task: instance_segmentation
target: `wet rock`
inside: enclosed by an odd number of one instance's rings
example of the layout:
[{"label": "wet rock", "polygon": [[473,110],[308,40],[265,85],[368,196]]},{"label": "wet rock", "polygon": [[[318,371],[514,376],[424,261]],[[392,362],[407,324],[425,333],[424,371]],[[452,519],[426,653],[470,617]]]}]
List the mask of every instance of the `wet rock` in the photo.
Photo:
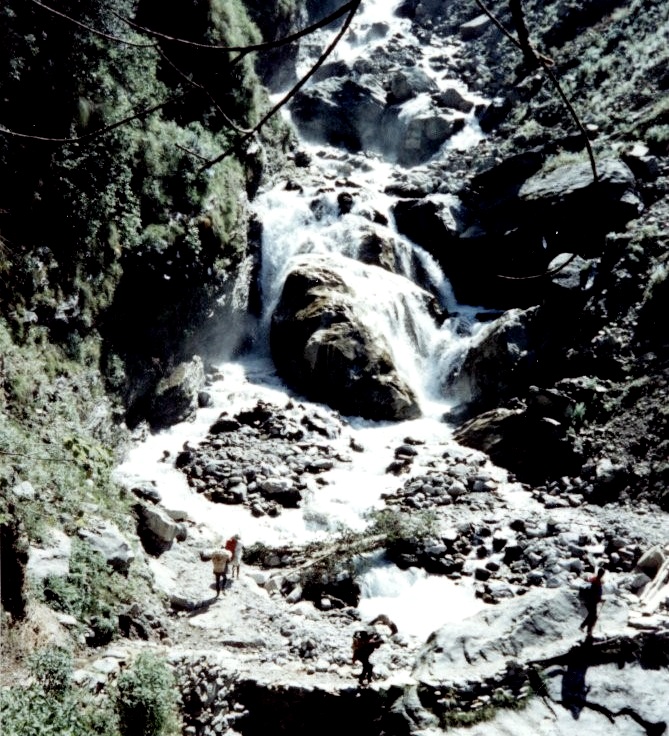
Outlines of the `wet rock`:
[{"label": "wet rock", "polygon": [[141,504],[136,504],[134,509],[138,522],[138,534],[146,551],[150,554],[158,556],[170,548],[177,534],[178,526],[170,517],[165,510],[159,507],[151,507]]},{"label": "wet rock", "polygon": [[198,407],[198,396],[205,382],[203,363],[199,356],[194,356],[191,361],[182,363],[174,369],[170,375],[160,381],[154,393],[148,415],[152,428],[157,429],[165,428],[177,423],[183,421],[192,415]]},{"label": "wet rock", "polygon": [[122,573],[126,573],[135,557],[130,545],[118,528],[112,523],[99,520],[95,524],[79,530],[79,537],[87,542],[91,547],[102,555],[108,565]]},{"label": "wet rock", "polygon": [[272,318],[271,343],[275,364],[285,379],[313,400],[324,401],[346,414],[378,419],[415,418],[419,413],[415,394],[397,373],[383,338],[374,334],[360,321],[353,304],[353,294],[341,276],[327,267],[305,265],[295,268],[286,280],[279,304]]},{"label": "wet rock", "polygon": [[390,79],[390,90],[388,96],[388,102],[391,104],[401,103],[413,98],[422,93],[438,92],[438,86],[434,80],[430,77],[420,68],[415,67],[398,70]]}]

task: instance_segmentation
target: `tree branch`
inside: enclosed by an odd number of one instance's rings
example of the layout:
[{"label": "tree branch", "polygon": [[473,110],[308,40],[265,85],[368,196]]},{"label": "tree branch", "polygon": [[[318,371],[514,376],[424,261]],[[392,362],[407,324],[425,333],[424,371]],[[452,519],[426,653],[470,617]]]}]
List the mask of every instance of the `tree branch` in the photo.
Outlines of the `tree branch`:
[{"label": "tree branch", "polygon": [[208,97],[212,104],[227,126],[231,128],[240,134],[246,134],[251,132],[250,129],[241,128],[228,117],[209,90],[203,85],[195,81],[178,67],[174,63],[159,47],[158,52],[163,60],[189,85],[202,92]]},{"label": "tree branch", "polygon": [[131,41],[105,33],[83,23],[62,12],[55,9],[37,0],[30,0],[33,4],[93,34],[114,42],[138,48],[154,48],[156,43],[140,43]]},{"label": "tree branch", "polygon": [[113,123],[81,136],[64,138],[48,137],[22,133],[11,130],[5,126],[0,121],[0,134],[4,134],[13,137],[49,143],[65,144],[86,142],[132,121],[136,119],[140,119],[160,109],[170,103],[182,97],[184,93],[179,93],[161,102],[137,112]]},{"label": "tree branch", "polygon": [[231,154],[237,147],[250,139],[280,109],[300,90],[324,63],[348,29],[362,0],[352,0],[348,5],[350,10],[341,28],[334,38],[308,72],[291,88],[287,94],[266,113],[254,127],[232,146],[200,168],[197,173],[199,174],[218,163]]},{"label": "tree branch", "polygon": [[326,26],[349,12],[351,8],[359,6],[361,0],[350,0],[332,13],[319,21],[296,32],[277,40],[242,46],[229,46],[200,43],[162,33],[138,24],[129,19],[111,11],[117,18],[134,29],[148,35],[174,43],[182,44],[203,50],[225,51],[232,52],[249,52],[271,50],[289,44]]}]

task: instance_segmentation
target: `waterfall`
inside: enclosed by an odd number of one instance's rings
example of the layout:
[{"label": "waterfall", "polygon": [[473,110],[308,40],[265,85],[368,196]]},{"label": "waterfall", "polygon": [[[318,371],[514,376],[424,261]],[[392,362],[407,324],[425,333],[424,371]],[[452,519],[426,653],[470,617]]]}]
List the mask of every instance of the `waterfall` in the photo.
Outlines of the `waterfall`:
[{"label": "waterfall", "polygon": [[[192,420],[150,437],[131,452],[116,476],[128,486],[139,480],[155,482],[167,508],[187,509],[190,520],[213,539],[223,530],[238,530],[248,545],[258,541],[268,545],[299,544],[326,539],[339,529],[363,531],[370,525],[369,510],[385,507],[384,495],[394,492],[402,482],[386,471],[397,447],[409,435],[423,444],[427,457],[442,458],[447,444],[456,456],[464,450],[453,446],[450,429],[441,419],[449,401],[441,389],[454,361],[460,357],[476,328],[471,309],[456,304],[450,284],[433,256],[397,232],[392,214],[394,198],[383,191],[398,167],[375,153],[351,154],[329,146],[304,142],[300,145],[311,161],[309,168],[296,168],[290,186],[285,178],[261,190],[251,205],[262,226],[262,251],[257,285],[262,301],[252,353],[218,365],[220,378],[209,387],[211,406],[200,409]],[[373,422],[348,416],[341,439],[330,441],[342,456],[349,454],[352,440],[365,449],[320,476],[297,509],[284,509],[279,516],[254,518],[246,507],[213,503],[193,491],[173,463],[159,461],[166,455],[175,458],[186,441],[198,445],[222,411],[231,416],[262,401],[282,407],[289,404],[289,393],[276,374],[269,358],[269,334],[273,315],[287,276],[299,263],[320,263],[342,278],[354,296],[362,323],[385,340],[398,372],[416,393],[424,417],[399,423]],[[471,587],[414,570],[402,571],[376,558],[362,578],[364,615],[375,615],[377,606],[400,619],[405,629],[422,636],[449,618],[463,618],[479,608]],[[375,24],[386,23],[389,36],[408,34],[409,22],[391,15],[398,2],[366,1],[338,55],[348,58],[368,53],[366,44],[384,43],[375,37]],[[393,262],[392,271],[361,260],[364,239],[370,236],[385,244]],[[444,145],[463,146],[476,141],[478,134],[472,115],[462,132]],[[222,334],[233,334],[248,318],[246,314],[229,315]],[[447,54],[447,47],[424,49],[419,65],[427,64],[431,53]],[[352,207],[343,214],[338,197],[343,192],[353,195]],[[427,601],[450,600],[448,611]],[[471,321],[471,330],[462,330],[462,317]],[[417,616],[415,601],[426,602]],[[154,561],[156,576],[160,575],[160,561]]]},{"label": "waterfall", "polygon": [[[479,327],[470,309],[457,304],[450,284],[432,255],[396,231],[392,210],[395,199],[384,192],[386,184],[401,168],[383,155],[368,151],[362,154],[349,153],[333,146],[302,140],[301,145],[311,163],[293,172],[294,181],[281,180],[260,193],[252,204],[263,229],[260,286],[262,309],[258,345],[267,355],[271,321],[287,276],[297,265],[318,264],[339,275],[354,295],[359,319],[389,348],[398,375],[412,388],[423,414],[438,416],[452,403],[443,392],[456,361],[461,360],[468,340]],[[459,117],[462,127],[443,144],[443,148],[461,149],[475,144],[481,137],[473,106],[483,101],[447,70],[457,46],[435,35],[428,45],[412,37],[410,20],[394,15],[401,3],[378,0],[365,0],[335,52],[335,59],[370,76],[367,60],[377,46],[381,57],[390,46],[399,58],[412,59],[408,68],[422,70],[437,92],[449,91],[472,107],[466,114],[446,111],[443,120]],[[316,32],[302,47],[296,69],[299,76],[306,73],[333,34],[332,28]],[[367,237],[375,238],[392,252],[392,267],[385,269],[362,261],[362,250]],[[431,94],[422,92],[394,107],[399,122],[430,109]],[[338,198],[346,194],[350,206],[342,212]],[[445,202],[452,195],[434,195],[433,200]],[[383,126],[371,136],[384,136]],[[283,114],[290,121],[290,111],[284,107]],[[458,319],[443,318],[458,313]],[[443,315],[435,314],[434,303]]]},{"label": "waterfall", "polygon": [[[345,281],[361,306],[361,321],[375,333],[385,338],[400,373],[416,392],[424,409],[431,401],[438,401],[442,376],[434,370],[437,365],[441,372],[446,368],[436,356],[446,353],[456,337],[448,325],[442,328],[430,313],[428,307],[429,298],[434,297],[443,309],[453,309],[454,301],[450,286],[433,258],[421,248],[413,244],[389,227],[375,225],[376,232],[383,231],[392,246],[398,274],[358,262],[361,238],[371,225],[364,215],[352,212],[343,217],[338,212],[334,195],[319,199],[319,210],[315,214],[309,192],[286,191],[280,187],[263,194],[255,203],[256,212],[263,224],[261,287],[263,302],[261,333],[266,341],[271,318],[287,274],[297,264],[307,262],[325,264]],[[424,286],[413,283],[418,262]]]}]

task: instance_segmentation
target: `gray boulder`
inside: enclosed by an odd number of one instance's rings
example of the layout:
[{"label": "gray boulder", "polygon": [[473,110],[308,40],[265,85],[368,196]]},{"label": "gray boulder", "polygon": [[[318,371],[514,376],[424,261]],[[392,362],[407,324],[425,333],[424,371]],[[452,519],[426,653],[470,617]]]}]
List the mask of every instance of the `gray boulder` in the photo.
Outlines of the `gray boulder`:
[{"label": "gray boulder", "polygon": [[411,166],[423,163],[430,159],[452,135],[456,133],[464,127],[464,119],[443,112],[437,108],[432,108],[423,112],[401,115],[398,119],[399,125],[396,158],[399,163],[404,166]]},{"label": "gray boulder", "polygon": [[435,100],[437,104],[446,108],[466,113],[470,112],[474,106],[474,103],[463,96],[461,92],[454,87],[451,87],[436,95]]},{"label": "gray boulder", "polygon": [[542,228],[545,233],[555,232],[549,243],[550,248],[574,248],[579,255],[586,257],[599,254],[601,248],[599,234],[620,229],[630,220],[638,216],[644,208],[636,190],[636,179],[628,166],[618,159],[606,159],[596,163],[600,181],[595,183],[590,165],[586,162],[566,164],[547,171],[543,169],[528,178],[522,185],[518,193],[520,216]]},{"label": "gray boulder", "polygon": [[565,426],[552,418],[540,416],[528,411],[499,408],[485,412],[465,423],[454,432],[454,439],[461,444],[486,453],[494,463],[515,473],[520,480],[532,483],[539,483],[560,473],[569,474],[576,473],[580,466],[580,459],[565,436]]},{"label": "gray boulder", "polygon": [[346,148],[351,151],[371,150],[379,150],[379,144],[384,138],[379,133],[382,126],[386,106],[385,93],[381,87],[373,83],[337,77],[328,79],[296,94],[290,106],[292,118],[303,136],[308,139]]},{"label": "gray boulder", "polygon": [[47,542],[42,547],[30,546],[27,566],[27,570],[30,575],[41,580],[48,576],[63,577],[69,575],[69,563],[72,545],[71,538],[58,529],[52,529],[49,533]]},{"label": "gray boulder", "polygon": [[169,515],[165,510],[157,506],[149,506],[142,504],[136,504],[134,508],[138,523],[137,531],[145,550],[150,554],[157,556],[169,549],[177,536],[180,527]]},{"label": "gray boulder", "polygon": [[279,373],[288,383],[311,399],[324,402],[346,414],[375,419],[404,419],[417,417],[420,412],[414,392],[398,374],[385,338],[372,332],[356,313],[356,296],[340,274],[323,261],[296,266],[286,280],[279,303],[273,315],[270,335],[272,355]]},{"label": "gray boulder", "polygon": [[135,556],[130,545],[115,524],[100,520],[96,524],[79,531],[80,538],[86,540],[91,547],[102,555],[107,563],[116,570],[123,573],[127,572]]},{"label": "gray boulder", "polygon": [[466,41],[472,40],[480,37],[492,24],[490,18],[485,15],[479,15],[473,19],[462,24],[459,29],[461,38]]},{"label": "gray boulder", "polygon": [[464,360],[451,380],[451,390],[462,403],[473,405],[480,411],[499,405],[505,399],[520,393],[530,384],[536,371],[535,332],[534,324],[537,314],[537,308],[527,310],[510,310],[495,322],[483,328],[469,350]]},{"label": "gray boulder", "polygon": [[431,93],[439,91],[437,83],[420,68],[415,67],[413,68],[407,68],[396,71],[391,77],[388,98],[389,103],[401,103],[413,98],[422,93]]},{"label": "gray boulder", "polygon": [[170,374],[159,382],[152,400],[149,415],[149,421],[153,429],[165,428],[189,418],[198,409],[198,396],[205,383],[205,377],[202,360],[199,356],[194,356],[191,361],[179,364]]},{"label": "gray boulder", "polygon": [[[578,628],[584,614],[575,590],[557,590],[535,589],[518,598],[507,601],[503,607],[488,607],[474,616],[461,622],[445,626],[432,634],[418,657],[413,675],[421,683],[459,683],[497,675],[505,670],[509,660],[524,662],[549,659],[563,653],[583,636]],[[616,598],[607,595],[606,618],[607,634],[622,633],[627,623],[627,607]]]}]

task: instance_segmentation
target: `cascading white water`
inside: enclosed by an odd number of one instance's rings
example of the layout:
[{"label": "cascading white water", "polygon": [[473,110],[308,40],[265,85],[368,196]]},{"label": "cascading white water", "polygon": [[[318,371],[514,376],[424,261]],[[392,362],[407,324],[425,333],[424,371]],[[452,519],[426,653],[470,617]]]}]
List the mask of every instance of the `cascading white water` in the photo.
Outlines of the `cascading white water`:
[{"label": "cascading white water", "polygon": [[[357,259],[364,235],[370,231],[371,224],[365,216],[354,211],[343,217],[339,214],[335,196],[318,197],[318,210],[314,213],[309,193],[274,189],[258,199],[254,206],[264,228],[261,283],[263,302],[262,332],[266,339],[269,323],[287,275],[296,265],[308,262],[325,265],[340,276],[353,292],[360,311],[361,321],[375,333],[385,338],[399,372],[415,390],[424,412],[430,405],[444,403],[438,391],[443,378],[434,368],[447,369],[435,356],[453,354],[450,347],[458,339],[447,325],[442,329],[429,312],[427,304],[432,294],[439,298],[442,307],[453,309],[454,301],[450,286],[432,257],[421,248],[411,243],[388,227],[373,225],[393,246],[399,274],[391,273],[377,266],[361,264]],[[429,280],[430,294],[411,280],[416,260],[420,261],[423,278]]]},{"label": "cascading white water", "polygon": [[[383,505],[381,495],[397,488],[399,482],[385,471],[395,448],[408,434],[442,448],[450,439],[450,429],[439,420],[449,402],[441,393],[441,385],[453,359],[463,351],[464,340],[449,320],[439,325],[425,305],[429,297],[436,298],[442,308],[466,313],[467,309],[456,305],[450,285],[432,256],[394,231],[390,208],[393,200],[382,192],[393,166],[373,155],[349,156],[335,150],[304,143],[313,163],[299,189],[285,187],[285,181],[259,195],[252,206],[264,226],[260,283],[263,305],[256,354],[220,366],[224,379],[210,387],[214,406],[199,411],[194,421],[151,437],[132,452],[117,474],[122,481],[156,480],[166,506],[187,509],[191,519],[215,537],[223,531],[240,531],[246,543],[297,544],[324,538],[339,528],[362,530],[369,524],[368,510]],[[304,260],[320,260],[336,271],[356,294],[363,322],[386,340],[399,371],[417,393],[425,419],[393,425],[350,419],[351,430],[367,451],[352,458],[352,462],[321,475],[328,484],[307,493],[299,509],[285,511],[277,518],[254,519],[245,508],[216,505],[191,491],[182,474],[169,464],[159,462],[165,449],[174,456],[186,439],[194,445],[206,436],[207,430],[221,411],[233,414],[241,408],[251,408],[259,398],[284,407],[289,396],[278,380],[268,359],[269,324],[289,270]],[[402,624],[403,631],[422,636],[446,621],[465,617],[481,607],[470,588],[414,570],[400,571],[379,558],[362,577],[364,597],[360,607],[364,616],[391,612]],[[374,37],[373,23],[386,22],[389,36],[409,33],[408,22],[392,16],[398,2],[365,0],[350,34],[337,51],[341,59],[369,52],[368,43],[384,43]],[[397,273],[358,262],[361,239],[372,231],[392,245]],[[356,205],[344,216],[340,215],[336,191],[354,191]],[[467,145],[478,140],[473,116],[458,140],[446,145]],[[421,64],[428,64],[429,55],[448,51],[442,46],[436,51],[426,48]],[[434,599],[448,601],[448,608],[434,607]],[[156,575],[160,576],[160,561],[152,561]],[[421,286],[412,280],[419,269]]]}]

